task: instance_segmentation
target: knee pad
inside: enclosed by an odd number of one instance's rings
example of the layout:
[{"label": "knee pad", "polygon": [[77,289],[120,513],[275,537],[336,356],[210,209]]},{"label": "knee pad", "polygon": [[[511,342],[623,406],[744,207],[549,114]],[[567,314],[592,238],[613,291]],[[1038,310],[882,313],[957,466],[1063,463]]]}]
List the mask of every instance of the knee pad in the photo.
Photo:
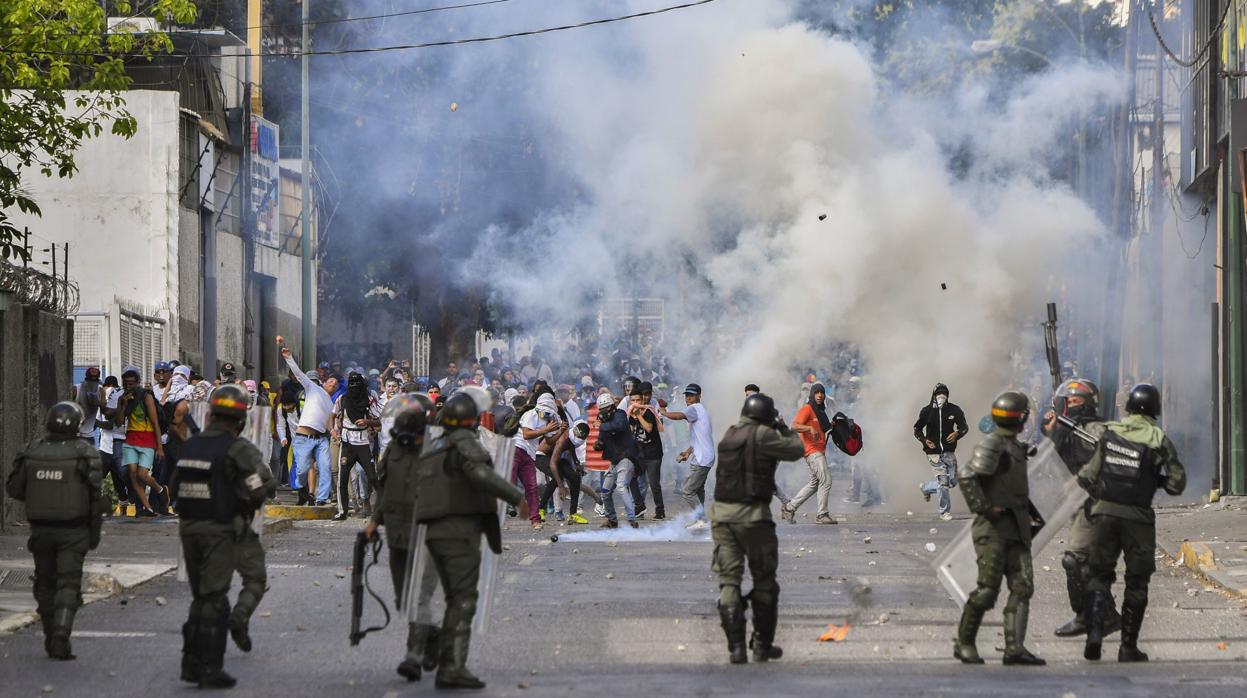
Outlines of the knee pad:
[{"label": "knee pad", "polygon": [[1034,590],[1033,583],[1029,580],[1019,580],[1010,585],[1010,593],[1012,597],[1020,601],[1027,601],[1033,596]]},{"label": "knee pad", "polygon": [[977,587],[967,598],[966,605],[971,607],[979,611],[985,612],[994,607],[999,593],[999,589],[992,589],[984,587]]},{"label": "knee pad", "polygon": [[1064,569],[1070,572],[1081,571],[1087,563],[1086,557],[1078,555],[1072,551],[1064,551],[1061,562]]}]

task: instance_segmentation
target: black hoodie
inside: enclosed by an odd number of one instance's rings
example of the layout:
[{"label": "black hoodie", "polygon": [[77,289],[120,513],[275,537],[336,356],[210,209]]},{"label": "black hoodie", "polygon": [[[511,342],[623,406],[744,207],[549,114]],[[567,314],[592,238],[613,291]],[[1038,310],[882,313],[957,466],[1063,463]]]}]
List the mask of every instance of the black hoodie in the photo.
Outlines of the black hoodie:
[{"label": "black hoodie", "polygon": [[[936,393],[943,392],[947,396],[946,387],[942,392],[939,385],[933,390],[930,402],[923,407],[914,425],[914,435],[923,445],[924,452],[929,455],[948,453],[955,453],[957,444],[969,431],[962,409],[950,401],[946,401],[943,407],[936,407],[935,402]],[[955,431],[958,435],[958,441],[951,444],[946,443],[947,436]],[[928,440],[935,442],[936,448],[928,448],[924,442]]]}]

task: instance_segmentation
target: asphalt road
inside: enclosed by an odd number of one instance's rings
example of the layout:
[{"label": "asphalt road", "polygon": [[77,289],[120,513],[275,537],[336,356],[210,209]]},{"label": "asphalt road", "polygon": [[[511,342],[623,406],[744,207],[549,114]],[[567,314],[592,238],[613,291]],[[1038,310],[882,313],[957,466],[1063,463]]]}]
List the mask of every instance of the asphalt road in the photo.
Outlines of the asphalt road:
[{"label": "asphalt road", "polygon": [[[714,604],[717,588],[709,569],[712,543],[648,522],[639,533],[624,529],[606,541],[585,527],[546,530],[538,536],[514,524],[506,533],[491,629],[474,641],[470,665],[488,683],[490,695],[810,695],[1241,696],[1247,694],[1247,617],[1243,600],[1210,590],[1185,570],[1159,559],[1142,644],[1154,660],[1148,665],[1091,664],[1081,659],[1081,642],[1055,639],[1050,632],[1067,617],[1057,545],[1036,560],[1037,592],[1032,611],[1030,648],[1051,662],[1047,668],[1006,668],[998,663],[1002,640],[998,610],[989,616],[978,643],[989,665],[964,668],[950,657],[958,611],[933,576],[926,542],[941,546],[967,521],[941,522],[925,514],[849,515],[839,526],[781,525],[781,617],[777,640],[786,657],[768,665],[729,666]],[[270,591],[252,624],[256,650],[245,655],[230,645],[226,668],[239,678],[238,695],[399,696],[433,693],[431,677],[410,685],[393,672],[402,652],[403,634],[398,621],[353,649],[348,644],[350,546],[359,521],[302,523],[269,539]],[[0,689],[6,697],[60,695],[81,696],[183,695],[189,688],[177,681],[180,633],[190,594],[170,573],[138,588],[135,593],[89,605],[79,613],[74,640],[77,662],[46,660],[38,632],[31,627],[0,639]],[[829,623],[854,623],[843,643],[816,642]],[[387,572],[377,567],[371,577],[385,598],[391,595]],[[367,624],[380,617],[376,606],[369,602]],[[548,541],[552,532],[564,533],[558,543]]]}]

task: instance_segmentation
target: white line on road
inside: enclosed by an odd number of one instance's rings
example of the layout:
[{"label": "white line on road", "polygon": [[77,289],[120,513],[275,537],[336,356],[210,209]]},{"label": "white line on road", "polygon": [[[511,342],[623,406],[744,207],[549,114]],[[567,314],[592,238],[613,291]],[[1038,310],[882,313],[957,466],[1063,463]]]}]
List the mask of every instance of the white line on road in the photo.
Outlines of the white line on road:
[{"label": "white line on road", "polygon": [[125,632],[103,631],[89,631],[75,630],[72,634],[72,638],[128,638],[151,637],[156,637],[158,633],[152,632]]}]

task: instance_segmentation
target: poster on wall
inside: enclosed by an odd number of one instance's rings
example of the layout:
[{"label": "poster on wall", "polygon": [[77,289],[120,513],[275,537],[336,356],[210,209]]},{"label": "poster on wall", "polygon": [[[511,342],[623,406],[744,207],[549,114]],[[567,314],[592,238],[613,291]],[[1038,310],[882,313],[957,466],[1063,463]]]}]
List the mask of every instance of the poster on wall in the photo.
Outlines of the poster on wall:
[{"label": "poster on wall", "polygon": [[280,218],[280,203],[279,126],[258,116],[252,116],[250,127],[250,161],[251,211],[255,221],[257,242],[272,247],[279,247],[281,236],[279,228]]}]

